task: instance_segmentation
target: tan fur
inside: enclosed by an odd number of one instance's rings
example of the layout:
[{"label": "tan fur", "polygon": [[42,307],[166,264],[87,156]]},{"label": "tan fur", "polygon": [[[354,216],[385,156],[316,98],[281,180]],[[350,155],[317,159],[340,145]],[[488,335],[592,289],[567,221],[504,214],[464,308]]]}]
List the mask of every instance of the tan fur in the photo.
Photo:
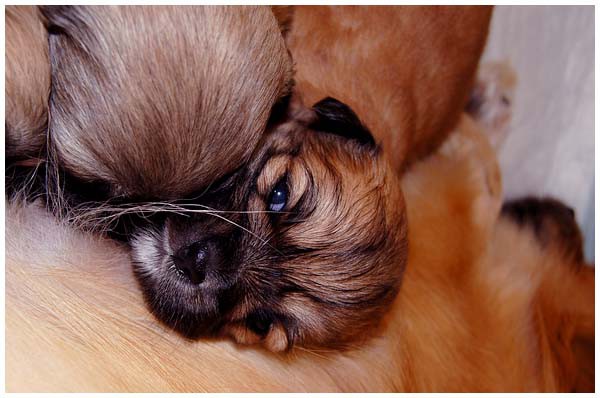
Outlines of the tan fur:
[{"label": "tan fur", "polygon": [[50,87],[50,71],[48,59],[47,35],[37,10],[36,6],[5,6],[5,68],[5,128],[6,146],[5,150],[6,156],[18,160],[30,157],[39,157],[46,142],[46,129],[48,113],[47,104]]},{"label": "tan fur", "polygon": [[413,161],[427,155],[441,143],[456,123],[468,98],[480,55],[485,43],[491,12],[490,7],[392,7],[298,6],[294,11],[292,26],[287,40],[296,63],[296,87],[308,105],[328,95],[348,104],[364,121],[389,154],[395,168],[400,170]]},{"label": "tan fur", "polygon": [[[298,348],[286,355],[273,355],[260,350],[240,348],[224,341],[188,341],[161,327],[148,313],[126,264],[127,255],[112,243],[76,233],[32,209],[9,208],[7,223],[6,379],[8,391],[436,391],[569,391],[576,388],[593,389],[593,371],[579,359],[589,355],[594,333],[594,269],[572,267],[551,248],[543,250],[531,232],[506,221],[495,222],[500,205],[498,168],[491,148],[468,120],[463,120],[460,133],[453,135],[437,154],[414,167],[402,180],[411,228],[408,265],[402,288],[376,339],[344,353],[321,350],[308,351]],[[589,345],[577,345],[575,358],[570,347],[574,337]]]},{"label": "tan fur", "polygon": [[194,193],[237,169],[247,160],[264,130],[272,107],[278,99],[290,90],[291,62],[276,20],[269,7],[235,7],[191,6],[187,7],[141,6],[80,7],[43,7],[49,30],[53,89],[50,101],[51,120],[49,124],[51,147],[60,165],[76,176],[87,181],[99,180],[110,183],[113,195],[143,198],[173,199]]}]

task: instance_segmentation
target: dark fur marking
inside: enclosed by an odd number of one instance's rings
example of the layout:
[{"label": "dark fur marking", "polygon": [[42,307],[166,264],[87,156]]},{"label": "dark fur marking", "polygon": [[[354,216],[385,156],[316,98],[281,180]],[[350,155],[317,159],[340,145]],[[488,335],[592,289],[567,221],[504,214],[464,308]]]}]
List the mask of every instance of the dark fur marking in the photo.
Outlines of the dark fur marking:
[{"label": "dark fur marking", "polygon": [[364,126],[358,117],[350,107],[332,97],[328,97],[313,105],[313,109],[317,116],[317,120],[309,125],[311,129],[330,133],[356,141],[371,148],[376,148],[376,142],[370,131]]}]

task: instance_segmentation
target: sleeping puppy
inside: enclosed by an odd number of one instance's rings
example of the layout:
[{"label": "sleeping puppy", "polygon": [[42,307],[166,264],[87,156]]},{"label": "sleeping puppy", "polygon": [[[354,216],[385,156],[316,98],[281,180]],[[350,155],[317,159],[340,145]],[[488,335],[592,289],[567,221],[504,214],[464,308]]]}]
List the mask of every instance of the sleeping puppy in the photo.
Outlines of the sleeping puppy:
[{"label": "sleeping puppy", "polygon": [[[67,173],[49,179],[50,201],[67,198],[68,204],[56,203],[58,210],[81,204],[87,215],[75,217],[81,223],[113,210],[119,215],[160,211],[150,227],[144,227],[132,243],[137,272],[151,308],[164,321],[187,335],[230,333],[243,342],[262,342],[272,350],[285,350],[294,344],[343,346],[367,336],[369,327],[376,324],[397,292],[405,262],[405,214],[397,184],[387,182],[398,178],[369,132],[347,106],[335,100],[322,101],[311,110],[291,110],[293,119],[262,140],[248,167],[240,169],[260,135],[246,124],[265,126],[268,113],[253,109],[250,119],[238,111],[256,99],[244,88],[249,79],[227,81],[224,88],[209,85],[190,92],[191,99],[175,89],[181,76],[188,78],[194,88],[214,73],[239,77],[259,69],[265,76],[252,84],[257,93],[269,92],[272,105],[285,88],[286,79],[274,80],[270,77],[284,75],[285,68],[263,70],[264,56],[252,57],[249,68],[245,63],[226,65],[234,70],[213,68],[214,59],[192,58],[192,75],[181,61],[196,33],[195,29],[166,30],[181,41],[170,54],[135,43],[149,41],[142,28],[130,33],[125,27],[139,19],[138,27],[171,19],[187,21],[187,9],[123,8],[48,8],[43,9],[50,35],[53,92],[50,103],[50,161]],[[477,11],[469,18],[469,9],[464,10],[469,30],[476,30],[475,43],[466,47],[469,61],[452,63],[451,72],[464,77],[473,73],[472,63],[484,41],[490,11]],[[246,12],[194,7],[195,21],[204,19],[220,29]],[[207,43],[231,56],[241,53],[233,28]],[[226,119],[206,120],[198,108],[221,109],[217,91],[237,94],[236,103],[217,113]],[[297,137],[312,137],[319,132],[335,136],[300,145]],[[416,22],[420,14],[431,15],[428,9],[410,13],[404,20]],[[434,30],[427,35],[435,44],[446,31]],[[327,284],[315,279],[327,265]],[[247,126],[232,129],[229,117]],[[267,29],[260,37],[282,36]],[[353,80],[349,74],[340,74],[339,82]],[[224,148],[248,139],[251,144]],[[264,113],[263,124],[250,122]],[[331,311],[336,317],[322,317],[323,310]],[[97,200],[111,200],[109,206],[101,206]],[[152,44],[161,50],[162,37]],[[238,159],[221,158],[224,152]],[[412,94],[422,93],[418,83]],[[115,199],[131,207],[116,206]],[[233,33],[234,40],[221,39]],[[365,81],[363,91],[374,81]],[[164,200],[179,200],[164,206]],[[156,82],[155,75],[168,77]],[[383,243],[385,235],[393,247]],[[342,135],[349,143],[339,144]],[[92,207],[84,202],[94,198]],[[393,261],[381,262],[388,255]],[[344,327],[353,323],[361,328]],[[426,65],[434,71],[434,62]]]},{"label": "sleeping puppy", "polygon": [[[199,392],[311,392],[594,391],[593,352],[579,342],[594,341],[594,270],[586,266],[579,270],[551,246],[542,247],[530,229],[520,227],[509,218],[497,219],[502,201],[498,168],[494,153],[477,126],[465,119],[437,153],[413,166],[401,180],[410,222],[408,260],[401,288],[373,339],[358,347],[350,347],[345,351],[293,349],[287,357],[263,351],[243,349],[226,341],[186,340],[152,320],[139,294],[137,283],[130,271],[121,265],[129,259],[125,248],[99,236],[77,232],[33,208],[7,207],[6,305],[6,385],[8,391]],[[313,137],[326,139],[324,133]]]},{"label": "sleeping puppy", "polygon": [[[376,140],[349,107],[334,99],[327,99],[306,110],[299,104],[288,109],[288,122],[272,127],[261,141],[247,166],[234,173],[210,174],[216,182],[211,185],[192,168],[186,165],[187,160],[207,162],[209,158],[183,151],[181,156],[167,160],[151,155],[158,151],[174,153],[167,144],[144,140],[141,149],[117,145],[108,153],[121,174],[109,185],[117,187],[116,181],[147,181],[136,188],[109,190],[106,199],[125,198],[125,206],[117,206],[113,199],[107,208],[95,204],[88,214],[113,211],[118,215],[153,212],[151,224],[135,223],[140,229],[131,243],[136,272],[149,305],[159,319],[190,337],[229,333],[243,343],[261,343],[271,350],[286,350],[294,345],[344,347],[369,337],[398,291],[406,258],[406,223],[404,206],[397,182],[397,166],[386,158]],[[438,41],[447,35],[445,26],[430,28],[423,34],[438,46],[420,57],[429,58],[436,51],[445,56],[467,54],[466,61],[451,62],[448,73],[460,75],[451,85],[466,84],[472,75],[486,35],[490,11],[486,9],[465,9],[456,13],[458,21],[474,24],[468,30],[473,41],[449,54],[445,46],[440,50]],[[58,80],[56,92],[51,98],[50,110],[60,116],[51,118],[50,135],[58,153],[69,153],[70,139],[58,138],[54,131],[77,131],[77,126],[60,125],[71,122],[67,112],[69,85],[75,85],[75,92],[87,92],[66,64],[56,64],[53,57],[53,82]],[[57,53],[57,59],[80,59],[84,66],[90,61],[76,48],[93,47],[69,42],[68,23],[49,15],[54,24],[67,26],[50,39],[51,55]],[[415,12],[392,12],[398,20],[421,21],[420,15],[431,17],[432,22],[445,20],[446,14],[431,16],[428,8]],[[203,133],[201,148],[210,147],[213,165],[229,163],[219,156],[226,150],[212,143],[216,138]],[[139,152],[144,161],[156,162],[167,171],[158,173],[140,163],[132,164]],[[420,86],[423,77],[412,81],[411,95],[417,97],[430,86]],[[343,86],[355,80],[355,76],[344,70],[335,78]],[[401,79],[385,87],[401,93],[409,80]],[[368,79],[359,86],[366,93],[380,87]],[[74,141],[71,153],[90,146],[87,142]],[[388,96],[385,91],[376,104],[385,109]],[[237,129],[237,143],[249,133],[244,129]],[[98,172],[97,158],[84,168]],[[350,50],[350,41],[342,41],[338,49]],[[397,54],[389,66],[401,64],[402,58]],[[432,62],[422,67],[435,72],[437,63]],[[169,170],[169,160],[175,168],[182,164],[179,174]],[[140,199],[155,199],[150,203],[131,203]],[[406,142],[407,154],[417,141]],[[382,58],[376,52],[369,60],[377,62]],[[354,98],[363,108],[368,99]],[[109,118],[124,118],[119,114],[107,113]],[[161,136],[144,127],[141,131],[151,131],[153,139]],[[415,131],[406,131],[405,137],[415,137]],[[155,120],[139,112],[141,120]],[[402,158],[403,154],[393,153],[393,159]],[[436,110],[425,109],[425,113],[435,114]],[[413,41],[404,48],[415,48]],[[65,168],[75,170],[67,161]],[[130,134],[130,128],[118,134]],[[101,180],[110,180],[105,173]]]},{"label": "sleeping puppy", "polygon": [[[298,68],[298,93],[306,99],[329,92],[339,93],[361,108],[371,124],[363,125],[349,107],[333,98],[320,101],[310,110],[301,110],[302,105],[294,103],[288,116],[292,120],[266,135],[244,173],[214,189],[192,205],[205,213],[196,215],[180,201],[174,210],[189,216],[165,215],[152,226],[142,228],[132,243],[135,267],[150,306],[160,319],[189,336],[226,332],[242,343],[261,343],[273,351],[289,349],[292,345],[342,347],[367,339],[398,291],[406,258],[405,209],[397,184],[398,172],[410,159],[425,155],[425,140],[430,151],[447,134],[463,103],[487,34],[490,12],[487,8],[440,9],[439,15],[428,8],[300,8],[295,11],[287,37]],[[332,27],[359,25],[373,38],[368,51],[359,47],[366,40],[360,35],[346,35]],[[364,65],[383,65],[384,71],[371,74]],[[403,93],[398,103],[390,104],[390,93]],[[408,128],[405,117],[425,123]],[[411,37],[397,49],[392,37],[401,39]],[[282,10],[278,20],[289,23],[289,14]],[[454,40],[461,44],[451,48],[442,42]],[[440,70],[440,60],[447,58],[445,70]],[[427,52],[416,49],[426,42]],[[373,137],[367,126],[377,129]],[[386,46],[376,44],[385,39]],[[431,108],[424,104],[431,99]]]},{"label": "sleeping puppy", "polygon": [[261,343],[273,351],[287,350],[294,345],[341,347],[365,338],[379,321],[398,291],[406,259],[406,218],[398,177],[369,132],[349,107],[329,97],[309,109],[296,108],[289,119],[264,137],[243,173],[229,183],[203,196],[204,212],[187,212],[185,203],[178,210],[182,215],[168,214],[163,221],[141,229],[131,243],[135,269],[149,304],[157,316],[171,326],[191,337],[215,333],[232,335],[239,343]]},{"label": "sleeping puppy", "polygon": [[275,17],[269,7],[223,7],[201,6],[180,7],[152,6],[62,7],[46,6],[41,8],[48,29],[52,84],[49,106],[49,157],[54,168],[49,188],[51,201],[66,200],[55,204],[58,209],[90,200],[125,198],[129,201],[142,200],[168,200],[197,195],[210,185],[234,172],[246,162],[264,131],[273,108],[290,90],[292,65]]}]

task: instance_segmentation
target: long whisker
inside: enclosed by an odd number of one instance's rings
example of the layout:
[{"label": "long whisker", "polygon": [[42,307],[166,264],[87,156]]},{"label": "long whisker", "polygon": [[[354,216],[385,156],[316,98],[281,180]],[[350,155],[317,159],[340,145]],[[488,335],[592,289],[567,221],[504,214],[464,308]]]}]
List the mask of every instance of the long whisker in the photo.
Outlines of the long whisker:
[{"label": "long whisker", "polygon": [[[102,204],[95,202],[87,202],[72,208],[70,217],[65,217],[71,222],[77,223],[83,226],[87,226],[93,229],[98,227],[102,228],[101,224],[109,225],[124,215],[134,213],[144,216],[143,214],[163,212],[185,216],[192,214],[206,214],[220,219],[240,229],[258,239],[262,244],[262,246],[266,245],[279,253],[280,252],[265,239],[239,224],[220,214],[249,214],[282,213],[281,212],[256,210],[244,211],[217,210],[204,205],[196,204],[177,204],[173,202],[148,202],[140,204],[109,205],[107,201]],[[92,203],[96,204],[93,209],[88,209]],[[186,207],[200,207],[201,209],[191,209]]]},{"label": "long whisker", "polygon": [[[259,240],[264,244],[268,244],[268,242],[264,239],[254,233],[246,228],[230,220],[229,219],[218,214],[212,213],[206,213],[213,216],[214,216],[227,222],[239,228],[248,233]],[[276,249],[270,245],[268,246],[274,249]]]}]

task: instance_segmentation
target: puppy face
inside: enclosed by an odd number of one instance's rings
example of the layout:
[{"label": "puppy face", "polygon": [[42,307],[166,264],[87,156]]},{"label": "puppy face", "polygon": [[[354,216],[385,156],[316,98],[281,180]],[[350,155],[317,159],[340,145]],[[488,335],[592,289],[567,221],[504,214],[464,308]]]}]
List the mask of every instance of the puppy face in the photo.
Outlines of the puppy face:
[{"label": "puppy face", "polygon": [[50,34],[49,43],[53,91],[50,98],[50,148],[58,163],[69,174],[85,182],[107,183],[110,196],[170,199],[180,197],[201,189],[235,170],[247,161],[263,133],[272,108],[279,98],[286,95],[291,79],[291,62],[275,17],[268,7],[155,7],[151,6],[69,7],[42,7]]},{"label": "puppy face", "polygon": [[349,108],[333,99],[326,99],[312,109],[298,112],[292,121],[281,125],[265,137],[243,173],[203,196],[194,206],[212,210],[207,213],[188,216],[169,215],[163,223],[140,232],[132,242],[135,268],[150,307],[160,319],[186,335],[229,334],[242,343],[262,343],[270,350],[278,351],[290,348],[294,344],[340,346],[365,336],[371,326],[377,323],[398,290],[406,258],[406,224],[403,199],[396,177],[370,135]]}]

